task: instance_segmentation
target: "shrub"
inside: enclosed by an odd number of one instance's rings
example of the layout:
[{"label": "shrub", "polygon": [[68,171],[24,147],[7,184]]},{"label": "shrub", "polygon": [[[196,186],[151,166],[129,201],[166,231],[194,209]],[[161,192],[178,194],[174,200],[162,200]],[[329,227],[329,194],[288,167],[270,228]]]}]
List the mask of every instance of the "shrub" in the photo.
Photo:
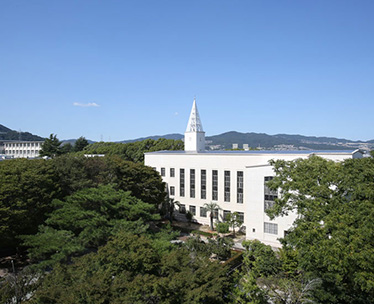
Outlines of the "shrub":
[{"label": "shrub", "polygon": [[229,224],[225,222],[221,222],[216,224],[216,229],[218,233],[228,233],[229,231]]}]

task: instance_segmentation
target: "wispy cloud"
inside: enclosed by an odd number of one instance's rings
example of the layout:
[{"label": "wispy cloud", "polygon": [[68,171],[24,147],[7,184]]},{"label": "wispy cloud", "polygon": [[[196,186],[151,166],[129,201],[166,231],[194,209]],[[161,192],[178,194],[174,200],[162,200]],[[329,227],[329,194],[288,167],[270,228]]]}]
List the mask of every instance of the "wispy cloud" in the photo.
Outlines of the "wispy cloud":
[{"label": "wispy cloud", "polygon": [[94,103],[88,103],[84,104],[82,103],[74,102],[73,104],[74,106],[83,107],[99,107],[100,105],[96,103],[92,102]]},{"label": "wispy cloud", "polygon": [[180,114],[177,112],[175,112],[174,115],[177,116]]}]

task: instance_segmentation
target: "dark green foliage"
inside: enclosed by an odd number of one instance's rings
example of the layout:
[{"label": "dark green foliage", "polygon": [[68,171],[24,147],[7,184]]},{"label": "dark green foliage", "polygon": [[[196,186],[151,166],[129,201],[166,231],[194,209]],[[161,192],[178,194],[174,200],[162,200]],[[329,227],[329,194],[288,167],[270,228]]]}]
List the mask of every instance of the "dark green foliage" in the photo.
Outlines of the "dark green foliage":
[{"label": "dark green foliage", "polygon": [[89,154],[95,154],[116,155],[120,156],[123,160],[131,161],[137,163],[142,163],[144,160],[144,153],[157,151],[164,150],[183,150],[184,146],[183,142],[180,140],[174,140],[161,138],[157,140],[149,139],[145,140],[126,144],[120,143],[98,142],[90,145],[85,148],[84,153]]},{"label": "dark green foliage", "polygon": [[25,267],[24,269],[0,278],[0,302],[4,304],[26,303],[29,298],[31,293],[40,285],[43,274],[40,272],[30,267]]},{"label": "dark green foliage", "polygon": [[22,159],[8,160],[0,162],[0,245],[4,248],[14,248],[20,244],[17,236],[25,234],[33,234],[37,232],[39,226],[45,221],[47,212],[51,212],[54,208],[52,204],[53,199],[61,199],[78,191],[86,188],[97,187],[101,185],[110,184],[117,190],[131,191],[131,195],[147,203],[157,206],[163,201],[166,195],[164,183],[158,173],[151,168],[138,164],[127,162],[117,157],[91,158],[69,154],[49,160],[36,159],[32,160]]},{"label": "dark green foliage", "polygon": [[293,249],[289,248],[280,249],[280,251],[274,252],[272,248],[256,240],[243,242],[246,249],[243,255],[243,263],[234,292],[235,303],[267,303],[282,304],[286,303],[291,304],[316,303],[312,301],[313,293],[320,287],[320,279],[316,279],[308,280],[298,268]]},{"label": "dark green foliage", "polygon": [[219,237],[215,239],[209,238],[207,242],[201,240],[200,236],[196,237],[192,237],[187,240],[185,245],[189,251],[201,254],[207,257],[213,257],[219,260],[226,260],[231,257],[231,249],[234,244],[233,240],[231,238]]},{"label": "dark green foliage", "polygon": [[280,161],[274,162],[276,177],[269,183],[272,188],[281,188],[281,195],[273,209],[268,211],[270,216],[286,214],[292,209],[296,209],[301,216],[295,221],[296,227],[289,232],[283,241],[284,245],[295,250],[296,258],[300,268],[310,280],[321,279],[323,285],[315,291],[314,295],[318,303],[371,303],[374,298],[374,164],[373,158],[351,159],[337,163],[317,157],[312,157],[308,159],[290,162]]},{"label": "dark green foliage", "polygon": [[246,248],[244,255],[244,262],[254,275],[255,277],[264,276],[268,276],[276,274],[280,271],[281,264],[275,253],[270,246],[264,244],[257,240],[252,241],[247,241],[243,242],[243,246]]},{"label": "dark green foliage", "polygon": [[189,252],[182,248],[169,251],[160,256],[149,238],[138,236],[124,232],[120,232],[109,242],[96,253],[92,253],[75,260],[74,264],[67,266],[57,266],[45,280],[33,298],[32,303],[168,303],[224,303],[226,295],[230,286],[225,267],[217,263],[211,262],[204,257],[190,256]]},{"label": "dark green foliage", "polygon": [[82,137],[79,137],[76,141],[74,145],[74,152],[78,152],[83,150],[85,147],[89,145],[89,144],[85,137],[81,136]]},{"label": "dark green foliage", "polygon": [[171,224],[173,220],[173,216],[176,206],[179,206],[180,208],[180,203],[179,201],[175,201],[174,199],[169,197],[169,195],[167,195],[164,200],[163,200],[159,210],[162,217],[169,219],[169,220]]},{"label": "dark green foliage", "polygon": [[36,235],[23,236],[24,244],[29,247],[29,257],[36,261],[42,261],[41,266],[52,265],[60,261],[66,261],[72,254],[79,254],[90,248],[97,248],[101,245],[105,244],[109,237],[116,231],[121,230],[125,224],[128,229],[127,221],[141,221],[144,225],[146,221],[157,219],[157,216],[153,215],[155,207],[131,196],[128,192],[118,191],[114,190],[111,186],[101,186],[97,188],[83,189],[66,198],[64,201],[56,200],[53,203],[56,209],[51,213],[46,221],[46,226],[40,226],[39,231]]},{"label": "dark green foliage", "polygon": [[0,247],[6,248],[19,246],[19,241],[15,238],[21,234],[36,233],[38,225],[42,224],[45,219],[45,213],[52,210],[51,202],[53,198],[61,198],[60,188],[58,184],[58,177],[53,169],[52,163],[48,161],[40,159],[39,160],[15,159],[0,162]]},{"label": "dark green foliage", "polygon": [[115,156],[109,157],[97,157],[87,158],[83,156],[73,154],[71,155],[64,155],[52,160],[53,165],[58,176],[61,187],[64,195],[69,195],[79,190],[89,187],[96,187],[102,184],[111,184],[118,190],[131,191],[131,195],[136,197],[146,202],[158,206],[164,200],[166,195],[164,183],[158,173],[151,168],[144,165],[122,160],[121,158]]},{"label": "dark green foliage", "polygon": [[43,144],[41,145],[41,149],[39,153],[41,157],[42,156],[45,156],[53,158],[57,156],[62,154],[61,145],[62,143],[58,140],[57,135],[51,134],[50,133],[50,137],[46,139],[45,140]]},{"label": "dark green foliage", "polygon": [[224,222],[221,222],[216,224],[216,229],[218,233],[228,233],[229,231],[229,227],[230,227],[228,223]]},{"label": "dark green foliage", "polygon": [[71,143],[63,143],[61,147],[61,154],[65,154],[69,153],[73,151],[73,145],[72,147]]}]

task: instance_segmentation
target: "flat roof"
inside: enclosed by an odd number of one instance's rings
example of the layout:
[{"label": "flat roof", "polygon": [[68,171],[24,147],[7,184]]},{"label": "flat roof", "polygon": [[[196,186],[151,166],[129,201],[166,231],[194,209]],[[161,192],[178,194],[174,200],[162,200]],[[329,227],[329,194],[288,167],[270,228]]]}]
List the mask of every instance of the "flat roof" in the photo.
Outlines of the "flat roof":
[{"label": "flat roof", "polygon": [[151,152],[147,152],[144,154],[165,154],[186,155],[248,155],[271,154],[273,155],[278,154],[284,155],[286,154],[299,155],[322,154],[331,154],[348,155],[358,152],[365,154],[361,150],[357,149],[351,149],[349,150],[251,150],[247,151],[241,150],[231,150],[227,151],[223,150],[212,151],[194,152],[179,150],[180,151],[171,150],[167,150]]}]

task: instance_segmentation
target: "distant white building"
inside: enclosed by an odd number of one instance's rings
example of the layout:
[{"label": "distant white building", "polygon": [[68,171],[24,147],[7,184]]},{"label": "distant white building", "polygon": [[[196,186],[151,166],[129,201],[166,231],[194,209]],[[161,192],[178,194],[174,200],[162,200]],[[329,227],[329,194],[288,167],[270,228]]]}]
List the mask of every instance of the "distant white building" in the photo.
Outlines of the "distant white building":
[{"label": "distant white building", "polygon": [[359,150],[351,151],[205,151],[203,145],[205,141],[205,136],[197,109],[196,101],[194,100],[185,136],[185,151],[162,151],[145,153],[145,164],[154,168],[159,171],[164,181],[167,185],[170,196],[181,203],[188,210],[192,213],[197,221],[204,224],[209,224],[209,215],[203,207],[204,203],[215,202],[222,208],[216,215],[216,220],[223,220],[226,215],[231,212],[238,212],[242,218],[245,226],[247,239],[257,239],[265,243],[277,247],[281,246],[277,238],[283,237],[294,221],[296,214],[292,214],[286,217],[280,217],[271,221],[264,211],[273,204],[278,193],[267,188],[266,182],[274,176],[273,167],[269,165],[269,160],[273,159],[294,160],[298,158],[307,158],[312,155],[317,155],[330,160],[339,161],[349,158],[360,158],[364,155]]},{"label": "distant white building", "polygon": [[41,149],[41,145],[42,145],[44,141],[14,141],[6,140],[8,141],[3,141],[3,147],[4,153],[6,157],[19,158],[32,158],[39,157],[39,153]]}]

